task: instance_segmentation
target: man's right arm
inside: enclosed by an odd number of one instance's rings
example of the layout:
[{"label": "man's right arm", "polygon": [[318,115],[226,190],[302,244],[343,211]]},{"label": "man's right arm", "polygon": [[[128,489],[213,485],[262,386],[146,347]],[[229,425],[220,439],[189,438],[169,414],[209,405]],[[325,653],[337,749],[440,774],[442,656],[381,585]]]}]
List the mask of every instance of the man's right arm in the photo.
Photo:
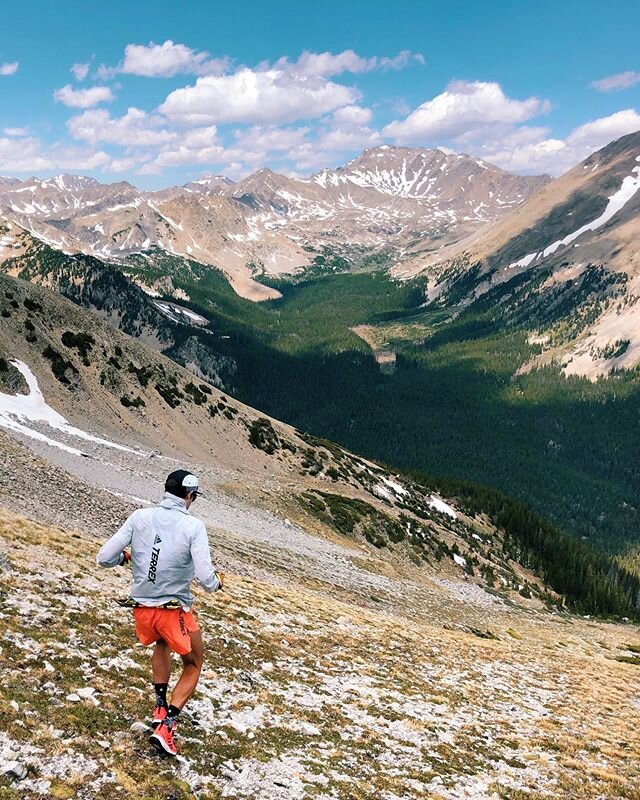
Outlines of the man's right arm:
[{"label": "man's right arm", "polygon": [[126,547],[131,544],[134,528],[133,521],[136,511],[126,521],[122,527],[104,544],[98,553],[96,559],[97,564],[102,567],[116,567],[123,563],[124,559],[123,552]]}]

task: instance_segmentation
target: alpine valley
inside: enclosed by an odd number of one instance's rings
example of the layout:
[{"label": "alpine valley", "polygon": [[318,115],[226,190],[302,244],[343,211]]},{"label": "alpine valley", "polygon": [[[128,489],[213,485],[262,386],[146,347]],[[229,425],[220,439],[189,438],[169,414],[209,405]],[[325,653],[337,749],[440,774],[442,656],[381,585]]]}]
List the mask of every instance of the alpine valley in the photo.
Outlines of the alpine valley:
[{"label": "alpine valley", "polygon": [[[263,170],[236,184],[214,176],[155,193],[75,176],[1,181],[0,278],[0,655],[3,729],[0,733],[0,799],[63,798],[201,800],[350,800],[635,798],[640,747],[633,713],[639,697],[638,440],[637,228],[640,208],[640,134],[614,142],[560,179],[516,176],[471,157],[385,146],[367,151],[348,165],[300,180]],[[208,527],[215,563],[228,574],[224,592],[196,597],[207,657],[198,691],[180,716],[181,756],[167,763],[147,753],[148,653],[135,640],[118,600],[128,593],[127,569],[100,570],[93,561],[99,544],[137,507],[154,503],[167,473],[187,463],[206,489],[195,510]]]},{"label": "alpine valley", "polygon": [[560,178],[515,176],[472,157],[384,145],[367,151],[343,167],[298,180],[262,170],[237,183],[213,176],[159,192],[141,192],[128,183],[102,185],[92,179],[65,175],[45,180],[0,179],[0,267],[7,273],[59,291],[252,406],[394,467],[491,486],[526,501],[577,537],[588,538],[607,551],[633,559],[640,526],[638,471],[634,465],[638,442],[639,283],[640,134],[631,134],[603,148]]}]

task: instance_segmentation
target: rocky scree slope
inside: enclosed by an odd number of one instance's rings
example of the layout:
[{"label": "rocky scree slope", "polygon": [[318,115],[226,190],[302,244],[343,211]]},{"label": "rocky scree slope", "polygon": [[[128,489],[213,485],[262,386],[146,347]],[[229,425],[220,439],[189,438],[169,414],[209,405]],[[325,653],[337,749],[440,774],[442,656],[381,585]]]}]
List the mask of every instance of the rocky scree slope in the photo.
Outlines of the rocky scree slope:
[{"label": "rocky scree slope", "polygon": [[636,627],[540,615],[500,606],[491,608],[491,638],[482,638],[459,627],[474,612],[473,604],[451,605],[445,593],[434,590],[440,600],[428,619],[397,597],[393,608],[363,608],[356,594],[346,602],[334,598],[328,585],[317,587],[292,571],[286,583],[230,575],[226,592],[212,596],[198,595],[198,610],[208,656],[199,689],[181,719],[179,759],[159,762],[146,744],[151,697],[146,649],[136,644],[127,611],[118,608],[115,599],[127,593],[128,570],[100,571],[93,561],[99,542],[83,533],[45,526],[4,511],[0,512],[0,545],[3,591],[0,600],[0,659],[5,677],[0,692],[5,713],[0,742],[0,791],[7,800],[79,797],[112,800],[125,792],[134,799],[210,800],[227,797],[282,800],[362,798],[459,800],[538,797],[572,799],[634,796],[640,744],[631,711],[640,701]]}]

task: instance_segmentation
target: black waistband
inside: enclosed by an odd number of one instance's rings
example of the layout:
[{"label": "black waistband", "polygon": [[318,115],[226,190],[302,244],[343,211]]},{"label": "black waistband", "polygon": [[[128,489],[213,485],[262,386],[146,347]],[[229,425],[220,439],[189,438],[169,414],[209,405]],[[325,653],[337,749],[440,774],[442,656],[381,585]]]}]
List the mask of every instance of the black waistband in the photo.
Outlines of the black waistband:
[{"label": "black waistband", "polygon": [[179,600],[173,599],[165,603],[158,606],[145,606],[144,604],[137,601],[131,597],[117,600],[119,606],[129,608],[146,607],[168,609],[172,610],[182,608],[182,605]]}]

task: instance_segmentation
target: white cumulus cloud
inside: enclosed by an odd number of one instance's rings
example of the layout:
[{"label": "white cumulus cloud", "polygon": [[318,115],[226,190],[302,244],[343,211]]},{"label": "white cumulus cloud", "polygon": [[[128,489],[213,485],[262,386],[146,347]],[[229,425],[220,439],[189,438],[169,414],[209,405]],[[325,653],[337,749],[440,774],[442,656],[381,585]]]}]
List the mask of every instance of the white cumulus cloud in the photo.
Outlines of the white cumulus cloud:
[{"label": "white cumulus cloud", "polygon": [[365,107],[354,105],[349,105],[336,110],[332,116],[332,121],[334,125],[339,126],[348,126],[348,127],[368,125],[371,121],[373,115],[371,109]]},{"label": "white cumulus cloud", "polygon": [[358,55],[350,49],[335,54],[330,52],[316,53],[305,50],[296,61],[290,61],[288,57],[284,57],[275,62],[273,67],[299,75],[327,77],[347,72],[354,73],[363,73],[378,69],[402,69],[413,63],[424,64],[424,58],[421,54],[413,53],[407,50],[401,51],[396,57],[383,57],[375,56],[367,58]]},{"label": "white cumulus cloud", "polygon": [[141,154],[143,155],[127,156],[120,158],[115,158],[110,161],[108,165],[108,171],[115,173],[124,173],[136,170],[139,170],[142,164],[150,160],[150,155]]},{"label": "white cumulus cloud", "polygon": [[48,169],[48,163],[42,154],[40,141],[33,137],[26,139],[18,139],[6,137],[0,137],[0,173],[8,174],[18,172],[23,172],[31,170]]},{"label": "white cumulus cloud", "polygon": [[176,140],[177,136],[176,132],[163,128],[164,120],[135,107],[130,107],[125,114],[119,117],[113,117],[104,109],[87,111],[68,120],[67,127],[73,138],[86,141],[95,144],[99,142],[109,143],[129,147],[151,147],[163,145]]},{"label": "white cumulus cloud", "polygon": [[640,82],[640,72],[634,71],[626,71],[621,73],[616,74],[594,81],[589,86],[603,92],[621,90],[632,87]]},{"label": "white cumulus cloud", "polygon": [[148,168],[151,172],[154,168],[158,171],[165,167],[175,167],[199,164],[209,164],[217,162],[221,159],[223,148],[218,145],[212,145],[206,148],[200,148],[196,150],[180,145],[178,145],[172,149],[163,151],[157,155],[153,162],[149,163]]},{"label": "white cumulus cloud", "polygon": [[[382,140],[380,132],[369,127],[373,114],[370,108],[354,105],[349,105],[336,110],[332,115],[327,126],[321,129],[316,141],[317,152],[324,153],[333,153],[360,150],[380,144]],[[303,162],[299,158],[296,162],[297,168],[302,168],[304,164],[310,164],[309,153],[303,153]]]},{"label": "white cumulus cloud", "polygon": [[223,160],[224,148],[220,145],[213,143],[207,146],[199,147],[190,147],[185,143],[180,143],[173,147],[160,152],[152,164],[157,167],[161,168],[166,167],[174,167],[186,165],[199,165],[219,163]]},{"label": "white cumulus cloud", "polygon": [[488,162],[513,172],[544,173],[551,172],[557,175],[573,164],[567,164],[568,156],[564,140],[549,136],[549,128],[525,126],[505,132],[495,138],[482,142],[477,142],[469,149],[472,154],[480,156]]},{"label": "white cumulus cloud", "polygon": [[633,109],[625,109],[606,117],[600,118],[582,125],[573,130],[567,138],[567,144],[572,147],[581,147],[592,151],[601,147],[609,142],[626,134],[640,130],[640,115]]},{"label": "white cumulus cloud", "polygon": [[18,138],[0,137],[0,173],[33,173],[54,170],[72,170],[85,171],[102,170],[109,164],[111,157],[105,152],[72,147],[58,144],[46,149],[40,140],[34,137]]},{"label": "white cumulus cloud", "polygon": [[115,98],[110,88],[105,86],[97,86],[86,89],[75,89],[68,84],[54,92],[54,99],[68,107],[75,108],[90,108],[104,102],[112,102]]},{"label": "white cumulus cloud", "polygon": [[212,59],[207,51],[197,52],[185,45],[167,40],[161,44],[151,42],[147,45],[128,44],[125,48],[124,59],[118,71],[122,73],[148,77],[170,77],[180,74],[217,74],[225,71],[229,63],[228,58]]},{"label": "white cumulus cloud", "polygon": [[157,172],[167,166],[206,165],[219,165],[223,168],[230,163],[242,164],[243,172],[249,172],[268,162],[272,154],[285,152],[289,153],[303,142],[309,128],[278,128],[274,126],[263,127],[257,126],[235,132],[235,140],[231,146],[225,146],[218,140],[216,126],[209,126],[190,129],[181,133],[175,142],[161,148],[152,162],[145,166],[145,172]]},{"label": "white cumulus cloud", "polygon": [[341,106],[354,103],[359,97],[358,90],[323,79],[292,75],[278,69],[255,71],[248,68],[243,68],[231,75],[200,77],[194,85],[172,91],[158,110],[175,121],[185,124],[231,123],[276,124],[292,122],[301,119],[318,117]]},{"label": "white cumulus cloud", "polygon": [[640,130],[640,115],[634,109],[627,109],[586,123],[575,128],[564,138],[552,137],[548,128],[533,128],[526,126],[514,130],[495,140],[485,142],[471,149],[475,154],[506,169],[518,172],[548,172],[554,175],[559,175],[579,163],[592,153],[621,136]]},{"label": "white cumulus cloud", "polygon": [[70,70],[74,77],[77,81],[81,81],[85,79],[89,73],[90,67],[89,63],[74,63],[70,69]]},{"label": "white cumulus cloud", "polygon": [[295,128],[281,128],[274,126],[253,126],[244,130],[236,131],[234,147],[241,151],[250,151],[263,153],[288,151],[301,145],[305,140],[311,129],[307,127]]},{"label": "white cumulus cloud", "polygon": [[328,151],[349,151],[362,150],[366,148],[375,146],[382,143],[382,139],[380,133],[367,127],[359,127],[357,128],[337,128],[329,131],[320,137],[317,146],[323,150]]},{"label": "white cumulus cloud", "polygon": [[481,135],[490,126],[523,122],[550,109],[548,102],[535,97],[519,100],[507,97],[498,83],[477,81],[455,81],[442,93],[420,105],[406,119],[393,121],[383,129],[383,134],[402,144],[415,144],[424,145],[439,139],[453,139],[463,135]]},{"label": "white cumulus cloud", "polygon": [[9,76],[14,75],[17,71],[19,66],[19,62],[15,61],[16,62],[7,62],[0,64],[0,76]]}]

